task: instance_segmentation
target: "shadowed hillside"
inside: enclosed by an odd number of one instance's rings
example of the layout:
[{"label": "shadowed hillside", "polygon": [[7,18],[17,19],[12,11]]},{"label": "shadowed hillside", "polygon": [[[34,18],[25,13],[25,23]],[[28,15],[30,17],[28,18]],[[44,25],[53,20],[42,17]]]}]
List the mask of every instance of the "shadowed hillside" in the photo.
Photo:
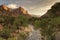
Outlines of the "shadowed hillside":
[{"label": "shadowed hillside", "polygon": [[52,6],[51,9],[48,10],[46,14],[41,17],[55,17],[60,16],[60,2],[58,2]]}]

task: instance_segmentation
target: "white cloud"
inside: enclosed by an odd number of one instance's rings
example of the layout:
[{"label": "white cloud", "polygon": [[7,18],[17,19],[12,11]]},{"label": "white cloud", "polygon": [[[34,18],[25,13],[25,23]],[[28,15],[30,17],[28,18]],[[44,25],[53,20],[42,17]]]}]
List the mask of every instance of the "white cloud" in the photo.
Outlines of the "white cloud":
[{"label": "white cloud", "polygon": [[44,15],[47,11],[48,10],[50,9],[52,5],[48,5],[50,6],[38,7],[31,7],[31,10],[29,12],[32,14],[40,16],[39,15],[41,16]]},{"label": "white cloud", "polygon": [[14,9],[15,9],[19,7],[15,4],[10,4],[6,6],[9,6],[7,7]]}]

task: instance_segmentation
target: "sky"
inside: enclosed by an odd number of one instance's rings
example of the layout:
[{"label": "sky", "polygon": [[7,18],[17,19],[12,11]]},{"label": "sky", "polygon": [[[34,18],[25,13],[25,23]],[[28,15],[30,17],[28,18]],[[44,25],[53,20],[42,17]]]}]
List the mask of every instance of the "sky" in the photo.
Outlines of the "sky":
[{"label": "sky", "polygon": [[48,9],[50,9],[52,5],[56,3],[56,2],[60,2],[60,0],[0,0],[0,5],[3,4],[5,4],[10,8],[14,9],[19,7],[20,6],[24,8],[31,14],[40,16],[46,13]]}]

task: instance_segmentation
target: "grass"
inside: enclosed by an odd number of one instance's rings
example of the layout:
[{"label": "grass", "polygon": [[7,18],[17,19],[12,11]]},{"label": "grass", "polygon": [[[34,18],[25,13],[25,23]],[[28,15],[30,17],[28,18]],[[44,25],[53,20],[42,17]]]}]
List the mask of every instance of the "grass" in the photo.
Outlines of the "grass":
[{"label": "grass", "polygon": [[51,22],[54,24],[60,24],[60,17],[57,17],[53,18]]}]

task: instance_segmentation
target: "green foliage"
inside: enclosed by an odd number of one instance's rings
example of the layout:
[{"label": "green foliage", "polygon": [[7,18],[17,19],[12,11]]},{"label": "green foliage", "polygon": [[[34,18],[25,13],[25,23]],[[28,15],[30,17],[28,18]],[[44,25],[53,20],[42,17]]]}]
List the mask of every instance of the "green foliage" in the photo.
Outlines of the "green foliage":
[{"label": "green foliage", "polygon": [[14,17],[10,15],[6,16],[8,15],[4,16],[0,16],[0,24],[2,24],[3,28],[1,32],[0,30],[0,37],[3,38],[7,40],[11,35],[11,33],[17,31],[15,30],[19,30],[19,29],[22,25],[23,27],[28,26],[28,18],[27,17],[23,15],[19,15],[18,17]]},{"label": "green foliage", "polygon": [[35,30],[36,29],[40,28],[41,21],[39,20],[35,20],[34,25]]},{"label": "green foliage", "polygon": [[[53,5],[50,10],[48,10],[47,14],[48,14],[50,15],[46,18],[47,17],[42,18],[41,22],[40,26],[41,25],[42,28],[43,26],[42,30],[43,28],[42,33],[44,36],[44,37],[47,36],[46,38],[48,38],[45,40],[54,40],[54,37],[52,36],[54,36],[56,32],[59,32],[57,31],[60,30],[60,25],[59,27],[60,23],[60,3],[57,3]],[[57,30],[55,29],[59,29]]]},{"label": "green foliage", "polygon": [[51,22],[54,24],[60,24],[60,17],[57,17],[53,18]]},{"label": "green foliage", "polygon": [[[51,7],[51,8],[47,13],[50,15],[48,17],[40,18],[35,17],[29,18],[26,16],[22,14],[21,14],[16,17],[14,17],[10,14],[9,16],[9,12],[3,11],[6,12],[7,15],[3,16],[4,15],[0,15],[0,23],[3,27],[2,32],[0,29],[0,37],[5,39],[8,40],[6,39],[10,38],[12,32],[16,32],[15,31],[20,29],[20,27],[25,27],[29,25],[29,24],[33,25],[35,29],[40,29],[41,27],[42,34],[45,38],[46,35],[48,39],[46,40],[52,40],[53,36],[53,35],[56,31],[56,29],[59,29],[60,31],[60,13],[56,13],[59,12],[60,12],[60,3],[56,3],[55,5]],[[20,40],[24,40],[26,37],[25,33],[19,33],[19,38],[23,38]],[[12,38],[11,40],[13,40]],[[1,10],[1,9],[0,8],[0,10]],[[58,15],[59,15],[59,16],[58,17]],[[15,39],[14,38],[14,40],[15,40]]]},{"label": "green foliage", "polygon": [[20,20],[20,24],[24,26],[27,26],[28,24],[28,18],[25,16],[21,15],[17,18]]},{"label": "green foliage", "polygon": [[10,36],[10,31],[6,29],[5,29],[1,31],[0,32],[0,37],[7,40]]}]

